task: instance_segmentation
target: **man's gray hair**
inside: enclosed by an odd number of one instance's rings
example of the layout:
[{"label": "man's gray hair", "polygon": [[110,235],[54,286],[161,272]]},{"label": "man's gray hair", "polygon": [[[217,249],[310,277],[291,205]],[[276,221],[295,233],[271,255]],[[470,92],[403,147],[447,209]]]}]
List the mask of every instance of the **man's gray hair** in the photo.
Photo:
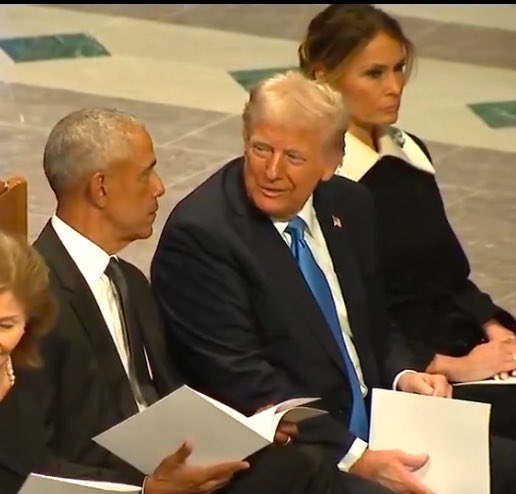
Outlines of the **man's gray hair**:
[{"label": "man's gray hair", "polygon": [[297,71],[289,71],[284,74],[278,74],[259,82],[251,89],[249,98],[243,112],[244,134],[247,139],[253,128],[261,122],[271,122],[288,125],[294,128],[312,129],[320,127],[327,128],[327,143],[342,147],[348,124],[348,112],[341,94],[329,85],[325,83],[309,79]]},{"label": "man's gray hair", "polygon": [[124,148],[127,144],[130,134],[146,128],[132,115],[115,109],[105,108],[85,108],[71,113],[60,120],[50,132],[44,151],[43,166],[48,181],[53,191],[57,195],[68,190],[89,175],[99,170],[104,170],[119,156],[127,152]]}]

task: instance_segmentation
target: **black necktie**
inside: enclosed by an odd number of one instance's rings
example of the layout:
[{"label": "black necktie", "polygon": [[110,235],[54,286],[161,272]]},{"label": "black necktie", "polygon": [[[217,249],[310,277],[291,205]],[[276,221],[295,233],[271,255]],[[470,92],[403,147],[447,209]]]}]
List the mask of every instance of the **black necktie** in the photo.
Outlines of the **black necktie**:
[{"label": "black necktie", "polygon": [[134,395],[137,401],[149,405],[153,404],[158,398],[156,390],[149,373],[145,356],[143,341],[139,325],[133,305],[130,299],[130,295],[127,283],[123,272],[118,261],[112,257],[105,271],[105,273],[114,284],[118,293],[122,311],[122,321],[125,330],[129,348],[129,378]]}]

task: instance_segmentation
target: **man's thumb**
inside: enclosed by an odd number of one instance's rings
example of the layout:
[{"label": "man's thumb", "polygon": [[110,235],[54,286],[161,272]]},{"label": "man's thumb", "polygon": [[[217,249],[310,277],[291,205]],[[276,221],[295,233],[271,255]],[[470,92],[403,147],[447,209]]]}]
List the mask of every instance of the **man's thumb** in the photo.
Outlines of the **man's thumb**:
[{"label": "man's thumb", "polygon": [[175,468],[180,464],[185,462],[192,452],[192,446],[190,442],[186,440],[177,451],[172,454],[168,456],[164,459],[156,470],[156,472],[165,470],[167,471],[171,469]]},{"label": "man's thumb", "polygon": [[429,455],[424,453],[422,454],[405,454],[401,457],[401,461],[412,471],[416,471],[423,467],[429,460]]},{"label": "man's thumb", "polygon": [[193,447],[190,441],[189,440],[185,440],[185,441],[181,446],[173,455],[178,463],[184,463],[191,454],[193,449]]}]

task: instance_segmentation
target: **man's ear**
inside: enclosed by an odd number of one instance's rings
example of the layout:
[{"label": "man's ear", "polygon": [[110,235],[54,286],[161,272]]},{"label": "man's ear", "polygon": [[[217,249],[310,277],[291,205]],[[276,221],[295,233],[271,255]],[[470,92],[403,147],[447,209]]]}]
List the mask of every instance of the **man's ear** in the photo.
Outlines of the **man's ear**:
[{"label": "man's ear", "polygon": [[327,161],[325,162],[324,167],[323,174],[321,178],[322,181],[328,181],[333,177],[339,166],[341,166],[344,154],[343,150],[334,150],[330,155]]},{"label": "man's ear", "polygon": [[103,171],[97,171],[88,178],[87,184],[87,194],[90,201],[97,206],[103,208],[107,200],[107,189],[106,176]]}]

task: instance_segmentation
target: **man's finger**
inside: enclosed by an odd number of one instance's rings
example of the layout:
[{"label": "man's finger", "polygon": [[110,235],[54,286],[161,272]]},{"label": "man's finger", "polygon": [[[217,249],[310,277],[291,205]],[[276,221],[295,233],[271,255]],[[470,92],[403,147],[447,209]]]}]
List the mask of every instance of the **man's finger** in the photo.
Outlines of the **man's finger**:
[{"label": "man's finger", "polygon": [[406,481],[407,492],[410,492],[412,494],[436,494],[434,491],[423,485],[421,481],[410,475],[410,478]]},{"label": "man's finger", "polygon": [[204,494],[205,493],[210,494],[222,488],[227,485],[230,481],[232,477],[230,477],[226,479],[216,480],[212,480],[207,482],[203,484],[200,488]]},{"label": "man's finger", "polygon": [[417,381],[416,388],[416,392],[423,395],[430,395],[430,396],[434,394],[434,387],[430,384],[423,378],[421,378]]},{"label": "man's finger", "polygon": [[283,445],[290,441],[290,435],[283,432],[284,431],[277,430],[274,437],[274,442],[279,445]]},{"label": "man's finger", "polygon": [[285,422],[281,421],[277,429],[277,431],[279,431],[283,433],[292,437],[298,435],[298,431],[297,424],[290,422]]},{"label": "man's finger", "polygon": [[445,397],[451,397],[452,391],[450,384],[444,379],[435,379],[434,384],[434,396]]},{"label": "man's finger", "polygon": [[445,397],[448,398],[452,398],[453,394],[453,386],[451,384],[447,383],[446,388],[446,392]]},{"label": "man's finger", "polygon": [[429,455],[425,453],[421,454],[411,454],[400,452],[399,458],[402,463],[412,471],[416,471],[423,467],[427,463],[429,459]]}]

